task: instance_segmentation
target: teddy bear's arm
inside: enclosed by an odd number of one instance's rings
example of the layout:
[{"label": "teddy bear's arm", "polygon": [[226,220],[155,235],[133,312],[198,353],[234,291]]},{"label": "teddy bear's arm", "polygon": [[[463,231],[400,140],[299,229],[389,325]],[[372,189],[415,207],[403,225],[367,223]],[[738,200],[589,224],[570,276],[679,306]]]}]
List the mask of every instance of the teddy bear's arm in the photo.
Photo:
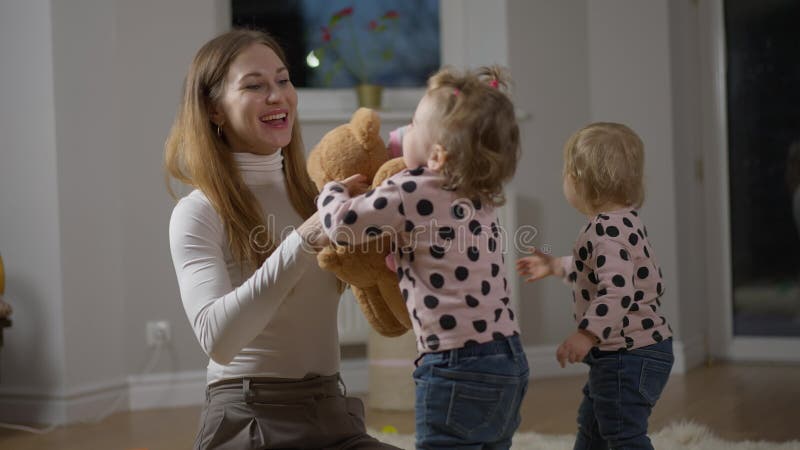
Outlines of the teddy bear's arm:
[{"label": "teddy bear's arm", "polygon": [[327,183],[318,198],[317,204],[325,231],[333,241],[340,243],[355,244],[371,240],[385,232],[394,238],[404,231],[405,223],[405,216],[402,197],[399,186],[388,182],[362,195],[351,197],[343,184],[336,182]]}]

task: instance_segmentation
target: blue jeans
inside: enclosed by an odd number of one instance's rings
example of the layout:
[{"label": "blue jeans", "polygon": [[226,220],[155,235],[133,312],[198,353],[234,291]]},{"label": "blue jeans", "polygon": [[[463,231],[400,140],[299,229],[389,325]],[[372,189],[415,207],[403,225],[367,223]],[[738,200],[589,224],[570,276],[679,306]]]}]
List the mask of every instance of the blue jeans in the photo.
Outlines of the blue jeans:
[{"label": "blue jeans", "polygon": [[652,409],[666,384],[674,361],[671,337],[659,343],[628,351],[607,352],[593,349],[583,361],[590,366],[589,379],[583,389],[584,396],[578,412],[578,431],[574,450],[639,449],[654,449],[647,435],[649,417]]},{"label": "blue jeans", "polygon": [[529,367],[519,336],[511,337],[457,349],[422,355],[413,374],[416,385],[416,449],[510,449],[512,436],[520,424],[519,408],[528,386]]}]

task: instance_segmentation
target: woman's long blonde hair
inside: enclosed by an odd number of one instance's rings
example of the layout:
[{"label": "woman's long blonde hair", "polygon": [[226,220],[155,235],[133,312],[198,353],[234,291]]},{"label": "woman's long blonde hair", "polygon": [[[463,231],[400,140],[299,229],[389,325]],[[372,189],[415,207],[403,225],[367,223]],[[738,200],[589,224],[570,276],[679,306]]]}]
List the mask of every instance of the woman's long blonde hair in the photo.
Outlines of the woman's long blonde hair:
[{"label": "woman's long blonde hair", "polygon": [[[211,120],[210,112],[220,99],[225,87],[225,79],[231,64],[242,51],[254,44],[263,44],[273,50],[283,63],[287,64],[284,52],[273,38],[261,31],[236,29],[223,34],[206,43],[196,54],[185,80],[183,98],[165,146],[165,162],[168,189],[173,198],[178,198],[170,185],[170,177],[202,191],[222,219],[233,258],[243,267],[251,264],[253,269],[259,267],[277,246],[269,239],[265,242],[254,242],[253,236],[271,236],[256,198],[244,183],[225,139],[217,133],[217,127]],[[314,200],[318,191],[306,172],[304,147],[298,119],[295,115],[290,143],[283,150],[285,180],[290,202],[299,215],[305,219],[316,211]]]}]

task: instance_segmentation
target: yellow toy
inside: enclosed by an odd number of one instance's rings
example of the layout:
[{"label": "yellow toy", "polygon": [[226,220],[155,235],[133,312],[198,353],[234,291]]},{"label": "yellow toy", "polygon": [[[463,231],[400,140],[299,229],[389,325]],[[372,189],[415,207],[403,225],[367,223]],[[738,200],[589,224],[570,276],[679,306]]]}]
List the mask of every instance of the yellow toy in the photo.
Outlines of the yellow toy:
[{"label": "yellow toy", "polygon": [[[411,322],[398,283],[397,275],[387,267],[387,256],[391,251],[391,235],[351,247],[332,244],[318,254],[318,262],[321,267],[332,272],[342,281],[349,284],[368,322],[381,335],[392,337],[401,335],[411,328]],[[309,175],[320,190],[329,181],[344,179],[355,174],[364,174],[374,188],[387,178],[405,168],[402,158],[389,159],[389,152],[380,135],[380,118],[374,111],[361,107],[353,115],[349,123],[340,126],[327,133],[310,153],[307,164]]]}]

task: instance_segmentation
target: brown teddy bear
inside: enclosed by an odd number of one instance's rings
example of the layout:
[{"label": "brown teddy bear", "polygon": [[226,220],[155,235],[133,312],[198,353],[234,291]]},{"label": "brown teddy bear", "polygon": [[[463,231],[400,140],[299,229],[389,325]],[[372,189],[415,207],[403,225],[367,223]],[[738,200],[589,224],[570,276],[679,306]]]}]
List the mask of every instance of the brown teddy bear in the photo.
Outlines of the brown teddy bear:
[{"label": "brown teddy bear", "polygon": [[[318,253],[318,262],[321,267],[332,272],[343,282],[350,284],[353,293],[370,325],[380,334],[389,337],[402,335],[411,328],[411,322],[399,286],[397,276],[387,265],[391,257],[391,235],[380,238],[351,247],[332,244]],[[335,128],[326,134],[310,153],[307,163],[308,173],[320,191],[328,181],[344,179],[355,174],[362,174],[372,181],[372,187],[376,187],[386,178],[406,168],[402,158],[390,159],[390,153],[380,135],[380,118],[374,111],[366,108],[359,108],[353,115],[350,122]]]}]

